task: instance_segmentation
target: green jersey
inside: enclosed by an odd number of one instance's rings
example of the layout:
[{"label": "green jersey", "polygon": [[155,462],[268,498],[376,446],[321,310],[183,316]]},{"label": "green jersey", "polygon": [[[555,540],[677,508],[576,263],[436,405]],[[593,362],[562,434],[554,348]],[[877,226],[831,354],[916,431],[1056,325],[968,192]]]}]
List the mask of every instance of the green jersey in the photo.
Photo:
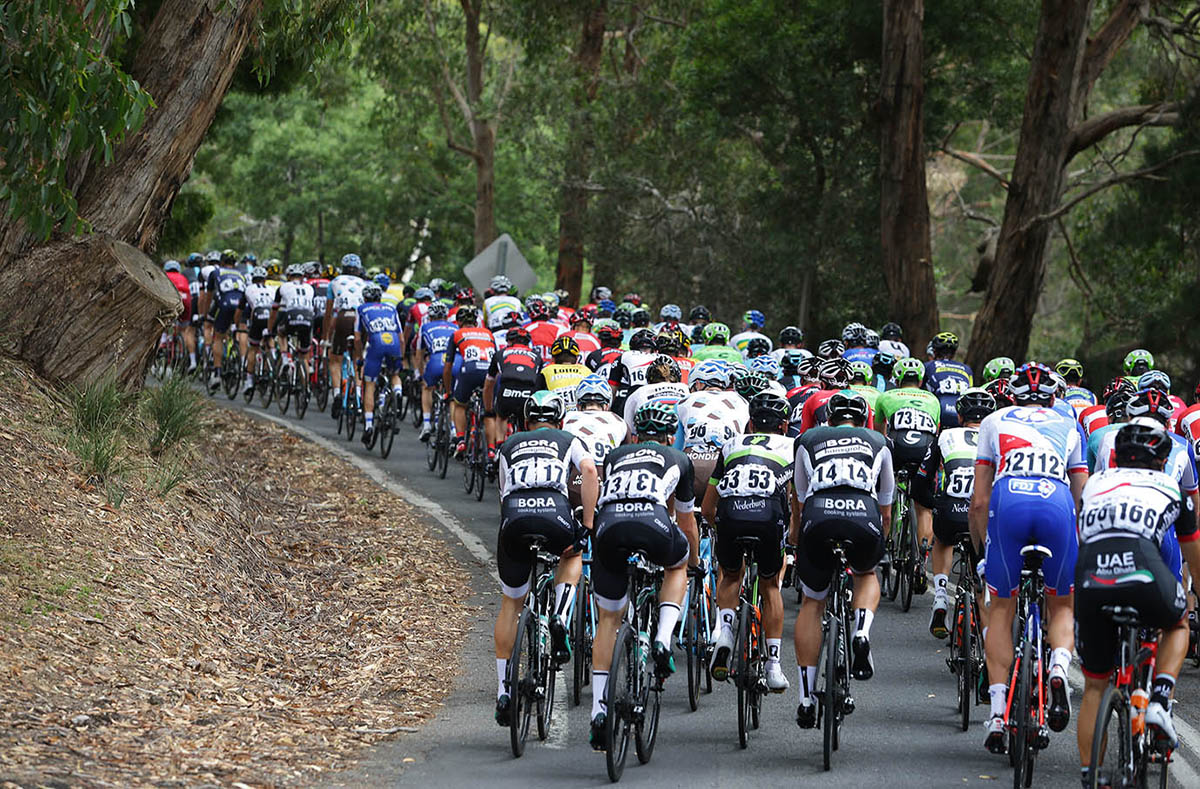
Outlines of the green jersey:
[{"label": "green jersey", "polygon": [[693,353],[692,357],[698,362],[713,359],[718,359],[731,363],[735,362],[740,363],[745,363],[741,353],[734,348],[726,345],[714,346],[710,346],[706,345]]},{"label": "green jersey", "polygon": [[937,396],[923,389],[908,387],[893,389],[880,394],[876,403],[876,424],[884,423],[888,425],[888,430],[916,430],[929,433],[936,433],[940,424],[941,405]]},{"label": "green jersey", "polygon": [[873,413],[878,411],[877,403],[880,397],[883,393],[876,387],[869,385],[851,385],[850,389],[860,394],[865,398]]}]

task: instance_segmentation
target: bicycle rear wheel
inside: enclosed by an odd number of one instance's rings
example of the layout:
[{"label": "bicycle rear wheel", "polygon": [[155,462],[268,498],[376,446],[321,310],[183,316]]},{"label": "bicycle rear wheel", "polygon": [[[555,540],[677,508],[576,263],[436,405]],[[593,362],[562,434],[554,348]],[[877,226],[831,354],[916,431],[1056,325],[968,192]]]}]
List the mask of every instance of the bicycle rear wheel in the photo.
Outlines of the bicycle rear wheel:
[{"label": "bicycle rear wheel", "polygon": [[438,430],[432,429],[430,435],[425,443],[426,459],[427,467],[430,472],[435,471],[437,467],[439,458],[438,453]]},{"label": "bicycle rear wheel", "polygon": [[449,408],[443,404],[439,410],[438,428],[439,468],[438,472],[439,478],[443,479],[447,476],[449,460],[453,450]]},{"label": "bicycle rear wheel", "polygon": [[903,519],[902,545],[903,560],[897,563],[900,573],[900,594],[902,611],[908,612],[911,608],[918,562],[915,531],[911,522],[911,504],[907,504],[909,508]]},{"label": "bicycle rear wheel", "polygon": [[823,676],[824,684],[819,700],[823,722],[823,766],[825,771],[830,771],[833,752],[837,747],[838,728],[840,721],[840,705],[837,692],[838,684],[839,657],[842,653],[839,647],[841,621],[837,615],[826,615],[825,620],[825,639],[821,658],[824,664],[820,672]]},{"label": "bicycle rear wheel", "polygon": [[423,420],[421,400],[421,393],[422,383],[414,379],[408,392],[408,397],[411,401],[410,405],[411,411],[411,422],[414,429],[419,429]]},{"label": "bicycle rear wheel", "polygon": [[349,398],[346,417],[347,433],[347,440],[353,441],[357,429],[357,425],[361,412],[361,401],[357,394],[356,390],[352,389]]},{"label": "bicycle rear wheel", "polygon": [[465,440],[467,445],[467,449],[463,459],[463,483],[465,491],[469,496],[474,492],[476,474],[475,455],[475,432],[472,425],[468,424]]},{"label": "bicycle rear wheel", "polygon": [[[1102,785],[1099,780],[1102,769],[1112,786],[1134,786],[1134,767],[1129,703],[1123,692],[1118,690],[1110,683],[1105,690],[1099,707],[1094,731],[1090,762],[1092,766],[1090,787],[1098,787]],[[1167,771],[1164,763],[1164,778]]]},{"label": "bicycle rear wheel", "polygon": [[1037,735],[1037,725],[1032,701],[1034,692],[1032,666],[1035,657],[1030,643],[1026,639],[1021,648],[1021,664],[1018,671],[1017,686],[1011,690],[1014,694],[1013,715],[1016,719],[1015,732],[1013,736],[1014,789],[1022,789],[1031,785],[1034,759],[1036,754],[1035,739]]},{"label": "bicycle rear wheel", "polygon": [[533,620],[530,612],[527,607],[522,613],[518,623],[515,642],[508,666],[508,686],[510,701],[510,744],[514,757],[519,757],[523,754],[530,726],[534,704],[532,689],[536,670],[534,645]]},{"label": "bicycle rear wheel", "polygon": [[731,669],[737,689],[738,731],[738,741],[740,748],[745,749],[748,744],[748,733],[751,727],[751,707],[753,703],[750,672],[751,654],[749,607],[744,601],[739,605],[737,625]]},{"label": "bicycle rear wheel", "polygon": [[308,387],[308,371],[306,365],[302,363],[296,369],[294,390],[295,402],[295,414],[297,418],[303,419],[307,410],[310,395]]},{"label": "bicycle rear wheel", "polygon": [[381,419],[378,429],[380,433],[379,439],[381,456],[385,459],[389,457],[398,427],[403,417],[397,413],[398,400],[403,400],[391,392],[386,392],[384,398]]},{"label": "bicycle rear wheel", "polygon": [[316,376],[316,403],[319,411],[324,412],[328,404],[330,393],[330,383],[328,369],[327,365],[324,359],[319,358],[314,363],[318,365]]},{"label": "bicycle rear wheel", "polygon": [[955,618],[952,625],[952,631],[959,640],[955,657],[958,668],[958,697],[961,731],[968,731],[969,727],[971,709],[974,705],[976,680],[975,673],[974,651],[975,626],[972,601],[962,594],[956,605]]},{"label": "bicycle rear wheel", "polygon": [[580,578],[575,599],[571,625],[571,637],[573,649],[572,659],[573,669],[571,700],[572,706],[578,706],[582,699],[582,689],[590,680],[591,647],[590,622],[591,595],[589,578],[585,575]]},{"label": "bicycle rear wheel", "polygon": [[640,763],[645,764],[651,760],[656,742],[660,714],[661,692],[658,688],[658,684],[653,678],[653,662],[644,660],[641,665],[641,680],[639,687],[642,699],[643,711],[642,720],[635,726],[635,739],[636,753]]},{"label": "bicycle rear wheel", "polygon": [[639,677],[635,662],[634,647],[635,637],[628,624],[622,624],[616,639],[606,692],[606,767],[611,782],[618,782],[622,776],[628,750],[632,717],[637,698]]},{"label": "bicycle rear wheel", "polygon": [[688,689],[688,701],[690,710],[694,712],[698,709],[701,676],[703,672],[703,648],[701,632],[701,608],[703,604],[704,592],[700,577],[695,575],[689,579],[687,616],[684,624],[683,643],[687,667]]}]

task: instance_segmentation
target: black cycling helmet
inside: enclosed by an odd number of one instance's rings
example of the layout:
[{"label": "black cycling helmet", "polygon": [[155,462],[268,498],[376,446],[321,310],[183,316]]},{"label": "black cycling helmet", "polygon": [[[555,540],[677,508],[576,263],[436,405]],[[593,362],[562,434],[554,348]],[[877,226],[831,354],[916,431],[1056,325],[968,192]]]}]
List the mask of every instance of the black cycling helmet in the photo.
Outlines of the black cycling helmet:
[{"label": "black cycling helmet", "polygon": [[858,426],[865,424],[869,414],[869,407],[864,397],[859,393],[852,391],[839,391],[832,395],[826,403],[829,424],[850,420]]},{"label": "black cycling helmet", "polygon": [[797,327],[789,325],[783,328],[778,335],[778,343],[780,346],[793,345],[800,345],[803,341],[803,331]]},{"label": "black cycling helmet", "polygon": [[225,265],[233,265],[237,260],[237,253],[231,249],[225,249],[220,254],[220,262]]},{"label": "black cycling helmet", "polygon": [[655,348],[659,353],[671,356],[678,355],[680,351],[679,343],[676,337],[673,333],[666,331],[661,331],[655,338]]},{"label": "black cycling helmet", "polygon": [[1134,395],[1127,403],[1126,410],[1128,418],[1150,417],[1165,425],[1174,411],[1174,407],[1166,393],[1157,389],[1145,389]]},{"label": "black cycling helmet", "polygon": [[818,347],[817,356],[826,359],[840,358],[845,351],[845,345],[840,339],[829,339],[820,343]]},{"label": "black cycling helmet", "polygon": [[887,340],[901,340],[903,336],[901,326],[894,322],[888,322],[881,327],[880,332],[881,338]]},{"label": "black cycling helmet", "polygon": [[798,372],[802,380],[806,383],[817,383],[820,379],[819,373],[823,360],[816,356],[809,356],[802,360],[798,367]]},{"label": "black cycling helmet", "polygon": [[770,353],[771,349],[769,341],[765,338],[760,337],[756,337],[749,340],[746,347],[746,352],[747,358],[753,358]]},{"label": "black cycling helmet", "polygon": [[996,410],[996,400],[987,390],[980,388],[971,388],[962,393],[957,399],[955,408],[961,422],[979,422]]},{"label": "black cycling helmet", "polygon": [[748,404],[751,421],[757,428],[769,430],[776,430],[789,419],[791,408],[786,399],[768,391],[764,391],[752,397]]},{"label": "black cycling helmet", "polygon": [[621,329],[628,329],[632,327],[631,313],[627,310],[619,310],[613,313],[613,318],[619,325]]},{"label": "black cycling helmet", "polygon": [[702,305],[694,306],[689,313],[689,321],[711,321],[711,314],[707,307]]},{"label": "black cycling helmet", "polygon": [[1156,467],[1166,460],[1171,450],[1172,441],[1163,427],[1140,422],[1127,424],[1119,428],[1115,438],[1114,449],[1115,462],[1118,467],[1126,466],[1139,467]]},{"label": "black cycling helmet", "polygon": [[378,285],[373,282],[368,282],[362,289],[362,295],[364,302],[372,303],[380,301],[382,296],[382,290]]},{"label": "black cycling helmet", "polygon": [[630,319],[632,328],[637,328],[648,327],[651,321],[651,316],[649,311],[643,307],[638,307],[631,312]]},{"label": "black cycling helmet", "polygon": [[629,340],[629,349],[647,352],[655,352],[655,338],[653,333],[648,329],[640,329],[632,334]]},{"label": "black cycling helmet", "polygon": [[741,396],[748,401],[752,399],[769,388],[770,383],[766,375],[762,373],[754,371],[749,371],[735,379],[734,385],[735,391]]},{"label": "black cycling helmet", "polygon": [[520,345],[529,346],[531,342],[531,336],[529,332],[522,327],[518,326],[513,328],[508,329],[505,336],[508,345]]},{"label": "black cycling helmet", "polygon": [[1132,396],[1128,393],[1124,391],[1116,391],[1106,399],[1104,405],[1106,415],[1111,423],[1124,422],[1127,418],[1127,409]]},{"label": "black cycling helmet", "polygon": [[465,305],[458,308],[455,315],[455,321],[461,326],[467,324],[475,324],[478,320],[478,310],[473,306]]}]

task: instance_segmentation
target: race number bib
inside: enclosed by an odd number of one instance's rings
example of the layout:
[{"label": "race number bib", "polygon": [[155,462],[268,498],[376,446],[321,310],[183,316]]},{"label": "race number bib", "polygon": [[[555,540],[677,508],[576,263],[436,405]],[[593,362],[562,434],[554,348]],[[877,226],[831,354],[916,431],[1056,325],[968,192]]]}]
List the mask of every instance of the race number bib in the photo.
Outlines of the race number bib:
[{"label": "race number bib", "polygon": [[541,457],[532,457],[518,462],[507,469],[506,489],[551,488],[565,491],[566,469],[563,463],[553,458]]},{"label": "race number bib", "polygon": [[1066,464],[1062,457],[1050,449],[1038,447],[1021,447],[1009,451],[1003,458],[1002,475],[1045,477],[1066,480]]},{"label": "race number bib", "polygon": [[947,377],[938,382],[938,394],[943,395],[953,395],[960,394],[967,389],[967,382],[959,377]]},{"label": "race number bib", "polygon": [[954,470],[947,476],[945,487],[946,495],[953,498],[968,499],[973,495],[974,471],[969,467],[962,467]]},{"label": "race number bib", "polygon": [[869,491],[873,489],[874,482],[870,467],[861,459],[849,457],[835,457],[820,462],[813,470],[811,490],[818,490],[838,486],[849,486],[862,490]]},{"label": "race number bib", "polygon": [[657,475],[647,470],[629,470],[615,472],[605,478],[602,495],[604,501],[619,500],[649,500],[659,502],[665,501],[667,497],[663,491],[663,480]]},{"label": "race number bib", "polygon": [[891,421],[891,429],[899,431],[912,430],[929,433],[937,433],[937,424],[931,416],[923,411],[913,408],[902,408],[893,415]]},{"label": "race number bib", "polygon": [[758,497],[771,496],[775,491],[775,478],[769,469],[760,466],[750,465],[743,465],[728,469],[722,476],[717,485],[717,491],[721,496]]}]

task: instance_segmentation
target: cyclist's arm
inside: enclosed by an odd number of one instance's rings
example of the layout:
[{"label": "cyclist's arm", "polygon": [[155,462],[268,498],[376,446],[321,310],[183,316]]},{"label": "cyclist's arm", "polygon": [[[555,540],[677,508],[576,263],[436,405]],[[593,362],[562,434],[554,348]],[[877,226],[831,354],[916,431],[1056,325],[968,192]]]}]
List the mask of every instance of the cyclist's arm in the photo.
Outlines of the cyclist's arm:
[{"label": "cyclist's arm", "polygon": [[581,477],[581,486],[580,491],[582,510],[580,518],[583,525],[590,531],[593,527],[594,517],[599,494],[598,473],[595,463],[586,447],[577,437],[571,443],[569,461],[570,465],[579,470]]},{"label": "cyclist's arm", "polygon": [[876,494],[884,524],[891,521],[892,504],[895,494],[895,484],[893,464],[890,450],[885,446],[880,453],[880,469],[876,485]]},{"label": "cyclist's arm", "polygon": [[1200,524],[1197,520],[1198,511],[1191,499],[1183,490],[1181,485],[1181,508],[1174,525],[1176,536],[1182,556],[1188,567],[1191,577],[1193,590],[1200,590]]},{"label": "cyclist's arm", "polygon": [[970,503],[968,513],[969,530],[976,545],[984,544],[986,537],[989,504],[991,491],[995,476],[995,469],[990,460],[977,460],[975,467],[975,474],[972,497]]},{"label": "cyclist's arm", "polygon": [[719,502],[719,496],[714,485],[710,483],[705,492],[701,507],[701,512],[706,521],[711,524],[715,523],[717,506]]},{"label": "cyclist's arm", "polygon": [[450,344],[447,348],[445,355],[445,361],[442,378],[443,382],[444,392],[447,397],[453,392],[453,368],[458,352],[458,348],[452,337]]}]

